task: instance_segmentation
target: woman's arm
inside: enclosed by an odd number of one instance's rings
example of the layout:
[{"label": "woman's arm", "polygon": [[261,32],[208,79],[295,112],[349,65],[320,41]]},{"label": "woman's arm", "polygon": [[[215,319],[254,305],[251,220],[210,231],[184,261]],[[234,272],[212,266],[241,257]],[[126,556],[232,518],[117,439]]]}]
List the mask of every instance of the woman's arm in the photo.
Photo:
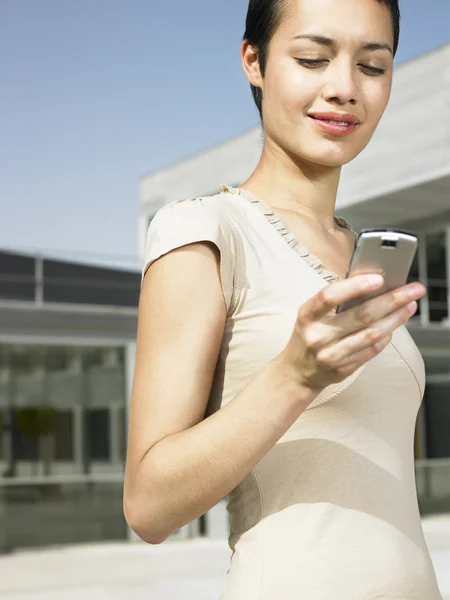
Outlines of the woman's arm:
[{"label": "woman's arm", "polygon": [[291,426],[317,394],[296,382],[277,358],[271,362],[230,402],[214,414],[204,419],[226,320],[226,309],[221,287],[218,248],[210,242],[200,242],[181,247],[163,256],[149,268],[142,285],[139,309],[136,364],[132,392],[124,493],[124,514],[129,525],[143,540],[153,544],[161,543],[172,533],[208,511],[229,493],[244,478]]}]

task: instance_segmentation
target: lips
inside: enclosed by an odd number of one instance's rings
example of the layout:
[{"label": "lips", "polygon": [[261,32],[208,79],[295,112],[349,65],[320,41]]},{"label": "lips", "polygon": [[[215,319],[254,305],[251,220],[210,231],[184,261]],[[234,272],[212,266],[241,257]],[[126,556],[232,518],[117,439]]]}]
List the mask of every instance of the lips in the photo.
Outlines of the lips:
[{"label": "lips", "polygon": [[322,121],[329,121],[344,122],[349,123],[353,125],[359,124],[360,120],[354,115],[349,113],[340,113],[325,112],[321,113],[311,113],[307,115],[314,119]]},{"label": "lips", "polygon": [[323,119],[318,119],[314,117],[310,117],[313,124],[314,122],[314,127],[317,127],[331,135],[340,137],[349,135],[353,133],[359,126],[359,124],[353,123],[347,123],[344,125],[340,125],[336,123]]}]

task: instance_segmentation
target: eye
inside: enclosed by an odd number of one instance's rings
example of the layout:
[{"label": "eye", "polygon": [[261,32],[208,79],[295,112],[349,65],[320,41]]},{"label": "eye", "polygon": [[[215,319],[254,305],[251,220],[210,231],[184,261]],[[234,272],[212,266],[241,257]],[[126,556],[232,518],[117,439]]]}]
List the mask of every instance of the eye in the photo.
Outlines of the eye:
[{"label": "eye", "polygon": [[311,67],[320,66],[321,64],[326,62],[325,60],[315,59],[304,59],[296,58],[297,62],[304,66]]},{"label": "eye", "polygon": [[[328,61],[325,60],[317,59],[304,59],[296,58],[296,61],[303,66],[309,68],[313,68],[321,66]],[[364,70],[368,72],[372,75],[381,75],[385,74],[386,70],[384,69],[372,67],[367,65],[361,64],[360,67]]]},{"label": "eye", "polygon": [[381,75],[385,74],[386,70],[384,69],[372,67],[365,65],[360,65],[360,66],[374,75]]}]

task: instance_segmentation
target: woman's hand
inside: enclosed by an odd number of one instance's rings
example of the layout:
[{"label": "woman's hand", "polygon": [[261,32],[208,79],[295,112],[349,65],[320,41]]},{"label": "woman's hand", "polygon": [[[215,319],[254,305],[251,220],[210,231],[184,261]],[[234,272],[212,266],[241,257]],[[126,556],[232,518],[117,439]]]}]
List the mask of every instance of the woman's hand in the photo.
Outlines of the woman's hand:
[{"label": "woman's hand", "polygon": [[[380,353],[391,341],[393,331],[407,321],[417,310],[417,301],[426,294],[426,289],[420,282],[414,282],[368,300],[337,315],[336,310],[341,303],[354,298],[362,296],[382,286],[383,282],[382,276],[365,275],[353,276],[344,280],[339,280],[327,286],[300,307],[292,335],[285,349],[279,357],[300,379],[301,384],[313,390],[321,390],[331,384],[342,381],[373,357]],[[374,277],[378,277],[379,283],[374,283]]]}]

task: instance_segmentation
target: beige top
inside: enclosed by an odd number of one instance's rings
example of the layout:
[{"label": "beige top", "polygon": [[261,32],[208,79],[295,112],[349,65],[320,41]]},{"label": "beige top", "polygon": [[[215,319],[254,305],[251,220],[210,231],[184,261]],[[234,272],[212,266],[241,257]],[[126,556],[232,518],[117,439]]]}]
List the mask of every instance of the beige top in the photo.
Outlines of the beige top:
[{"label": "beige top", "polygon": [[[441,600],[434,570],[423,535],[416,493],[413,450],[415,423],[425,387],[424,361],[405,325],[395,330],[392,343],[345,381],[326,388],[228,497],[231,528],[229,543],[232,553],[229,571],[224,578],[222,600]],[[325,269],[318,259],[302,247],[271,207],[245,190],[223,186],[217,195],[174,202],[159,210],[149,228],[144,272],[151,262],[172,249],[196,241],[211,240],[220,249],[222,283],[228,314],[208,408],[208,416],[230,401],[288,342],[300,305],[339,276]],[[337,224],[351,228],[345,220],[336,217]]]}]

